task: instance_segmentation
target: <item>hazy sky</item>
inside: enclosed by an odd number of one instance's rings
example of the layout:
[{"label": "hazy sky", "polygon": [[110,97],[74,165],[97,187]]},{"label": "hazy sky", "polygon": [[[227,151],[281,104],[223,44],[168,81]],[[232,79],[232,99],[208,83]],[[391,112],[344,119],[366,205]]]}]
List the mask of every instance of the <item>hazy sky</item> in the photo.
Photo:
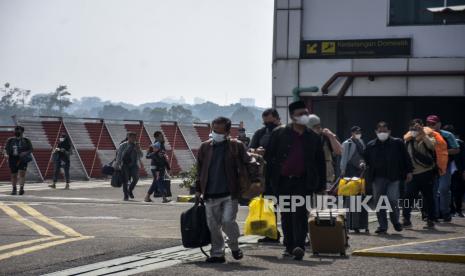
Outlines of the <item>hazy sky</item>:
[{"label": "hazy sky", "polygon": [[273,0],[47,0],[0,0],[0,83],[10,82],[14,86],[29,89],[34,93],[50,92],[61,84],[67,85],[73,97],[98,96],[106,100],[127,102],[136,104],[155,101],[168,97],[184,96],[189,103],[195,97],[201,97],[221,104],[237,102],[240,97],[255,97],[258,106],[269,106],[271,102],[271,85]]}]

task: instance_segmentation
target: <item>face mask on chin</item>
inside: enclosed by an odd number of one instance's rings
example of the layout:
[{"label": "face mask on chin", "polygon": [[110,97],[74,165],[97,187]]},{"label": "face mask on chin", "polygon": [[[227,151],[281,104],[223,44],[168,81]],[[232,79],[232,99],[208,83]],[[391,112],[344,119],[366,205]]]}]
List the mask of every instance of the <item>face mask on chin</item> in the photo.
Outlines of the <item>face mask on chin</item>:
[{"label": "face mask on chin", "polygon": [[59,138],[60,143],[61,142],[64,142],[65,140],[65,138]]},{"label": "face mask on chin", "polygon": [[362,136],[361,134],[356,134],[355,137],[356,139],[360,140]]},{"label": "face mask on chin", "polygon": [[212,130],[211,137],[212,138],[214,142],[219,143],[224,141],[225,139],[225,135],[223,134],[219,134],[213,131]]},{"label": "face mask on chin", "polygon": [[306,126],[308,123],[310,119],[309,116],[304,114],[305,115],[298,116],[300,117],[295,117],[295,123],[301,125]]},{"label": "face mask on chin", "polygon": [[389,138],[390,134],[387,132],[379,132],[381,133],[377,133],[377,136],[380,141],[385,141]]}]

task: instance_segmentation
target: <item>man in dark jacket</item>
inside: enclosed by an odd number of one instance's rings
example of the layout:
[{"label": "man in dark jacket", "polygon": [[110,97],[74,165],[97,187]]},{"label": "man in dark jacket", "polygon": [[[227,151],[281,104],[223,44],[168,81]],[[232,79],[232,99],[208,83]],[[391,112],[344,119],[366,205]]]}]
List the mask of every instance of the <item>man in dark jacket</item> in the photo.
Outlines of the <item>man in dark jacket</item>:
[{"label": "man in dark jacket", "polygon": [[199,149],[197,159],[196,198],[204,197],[206,210],[207,222],[211,235],[211,256],[206,261],[210,263],[225,263],[224,248],[224,240],[222,230],[228,237],[228,245],[232,252],[233,257],[237,260],[242,259],[243,254],[239,247],[238,240],[240,233],[236,218],[238,210],[238,199],[240,195],[240,187],[238,171],[238,165],[242,165],[247,166],[250,162],[250,158],[243,143],[229,138],[231,126],[231,121],[227,118],[223,117],[219,117],[212,121],[212,138],[202,143]]},{"label": "man in dark jacket", "polygon": [[[256,131],[253,136],[251,142],[249,146],[249,150],[258,154],[264,155],[266,147],[268,146],[271,136],[273,130],[280,125],[280,118],[279,114],[275,108],[269,108],[262,112],[262,118],[264,126]],[[265,180],[265,190],[264,195],[274,195],[268,176]],[[258,242],[264,242],[279,243],[281,235],[278,230],[278,235],[277,239],[273,239],[268,237],[263,238],[258,240]]]},{"label": "man in dark jacket", "polygon": [[[134,198],[133,191],[139,179],[139,163],[141,158],[143,154],[141,150],[140,145],[137,141],[137,137],[136,133],[132,132],[128,132],[127,138],[128,140],[120,145],[117,151],[116,161],[114,165],[117,170],[121,170],[122,174],[123,191],[124,195],[124,201],[128,201],[129,197]],[[131,184],[127,185],[130,179],[132,180]]]},{"label": "man in dark jacket", "polygon": [[53,184],[49,185],[54,190],[62,167],[64,171],[66,186],[65,184],[65,189],[69,189],[70,177],[70,157],[72,148],[71,141],[67,134],[63,133],[59,139],[57,146],[54,150],[53,156],[54,168]]},{"label": "man in dark jacket", "polygon": [[[387,196],[388,201],[391,208],[390,217],[391,222],[396,231],[402,231],[402,226],[399,221],[399,216],[398,201],[400,197],[400,191],[399,186],[401,181],[410,182],[412,179],[413,166],[408,152],[404,143],[401,139],[389,136],[391,132],[387,123],[382,121],[377,124],[376,131],[377,138],[368,143],[364,155],[364,159],[368,168],[367,181],[372,185],[375,204],[379,203],[381,196]],[[387,214],[385,209],[382,209],[377,212],[379,226],[375,233],[379,234],[386,234],[388,229]]]},{"label": "man in dark jacket", "polygon": [[280,125],[280,118],[279,114],[276,109],[270,108],[263,111],[262,116],[264,127],[259,129],[255,132],[249,145],[250,149],[256,150],[260,148],[264,149],[268,146],[272,131]]},{"label": "man in dark jacket", "polygon": [[[309,112],[304,103],[300,101],[289,104],[289,113],[292,119],[292,123],[275,129],[271,136],[270,142],[265,152],[265,159],[267,162],[267,175],[271,184],[274,194],[284,199],[290,196],[301,196],[305,197],[317,192],[322,192],[326,187],[326,173],[325,160],[321,140],[318,135],[306,127],[309,120]],[[304,206],[297,207],[294,212],[284,212],[281,209],[281,219],[286,248],[283,255],[292,256],[297,260],[302,260],[304,254],[305,240],[307,233],[307,211],[304,203]]]},{"label": "man in dark jacket", "polygon": [[16,126],[14,130],[15,136],[8,139],[5,145],[5,156],[8,160],[9,165],[11,173],[12,185],[12,190],[11,195],[17,195],[17,184],[19,183],[20,186],[19,195],[24,195],[24,187],[27,168],[28,162],[32,161],[32,156],[31,156],[33,149],[31,141],[27,138],[23,136],[25,128],[21,126]]}]

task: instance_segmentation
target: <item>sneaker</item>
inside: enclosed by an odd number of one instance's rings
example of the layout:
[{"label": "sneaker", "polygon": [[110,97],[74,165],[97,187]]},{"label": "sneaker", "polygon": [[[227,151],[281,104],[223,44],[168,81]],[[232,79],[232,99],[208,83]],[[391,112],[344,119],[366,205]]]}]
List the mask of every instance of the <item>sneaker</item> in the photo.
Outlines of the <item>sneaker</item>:
[{"label": "sneaker", "polygon": [[299,247],[297,247],[293,249],[292,254],[294,256],[294,260],[302,260],[305,253],[303,249]]},{"label": "sneaker", "polygon": [[458,217],[462,217],[463,219],[464,215],[462,212],[459,212],[457,213]]},{"label": "sneaker", "polygon": [[448,223],[452,221],[452,217],[450,216],[448,217],[443,219],[444,222]]},{"label": "sneaker", "polygon": [[165,199],[167,198],[163,199],[162,203],[168,203],[172,201],[169,199]]},{"label": "sneaker", "polygon": [[401,224],[399,223],[395,224],[394,227],[395,231],[400,232],[404,229],[403,228]]},{"label": "sneaker", "polygon": [[20,187],[19,193],[17,194],[21,195],[24,195],[25,192],[23,187]]},{"label": "sneaker", "polygon": [[232,253],[232,255],[235,260],[239,260],[243,258],[243,253],[241,249],[239,249],[235,251],[231,251]]},{"label": "sneaker", "polygon": [[387,230],[379,228],[376,228],[378,229],[374,232],[377,234],[382,235],[387,234]]},{"label": "sneaker", "polygon": [[410,220],[407,220],[405,218],[402,224],[402,227],[405,228],[412,228],[412,224]]},{"label": "sneaker", "polygon": [[13,188],[11,193],[9,194],[12,195],[17,195],[17,189],[15,188]]},{"label": "sneaker", "polygon": [[67,183],[64,188],[65,190],[69,190],[70,188],[70,187],[69,183]]},{"label": "sneaker", "polygon": [[56,184],[54,183],[47,186],[51,188],[53,189],[56,189]]},{"label": "sneaker", "polygon": [[226,261],[224,256],[220,257],[208,257],[206,260],[207,263],[225,263],[225,261]]},{"label": "sneaker", "polygon": [[125,195],[123,199],[124,201],[128,201],[129,199],[127,195]]},{"label": "sneaker", "polygon": [[131,199],[134,199],[135,198],[133,192],[131,191],[129,191],[128,194]]}]

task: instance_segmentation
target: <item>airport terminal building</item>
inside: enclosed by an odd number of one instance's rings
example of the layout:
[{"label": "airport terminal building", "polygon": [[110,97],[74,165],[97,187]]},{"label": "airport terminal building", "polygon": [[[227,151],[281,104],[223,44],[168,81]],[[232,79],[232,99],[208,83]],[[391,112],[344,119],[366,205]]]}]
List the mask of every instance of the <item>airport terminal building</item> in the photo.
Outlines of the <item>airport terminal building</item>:
[{"label": "airport terminal building", "polygon": [[[417,117],[424,118],[429,114],[438,114],[444,123],[453,123],[461,134],[465,135],[465,0],[353,0],[349,1],[331,0],[275,0],[274,27],[272,98],[273,106],[277,108],[284,123],[289,121],[287,107],[296,93],[305,101],[310,110],[321,117],[323,125],[337,132],[339,137],[344,138],[349,135],[350,126],[356,124],[365,129],[368,137],[378,120],[385,120],[391,123],[394,135],[399,136],[405,131],[409,120]],[[308,88],[314,86],[318,87],[318,92],[308,92]]]}]

